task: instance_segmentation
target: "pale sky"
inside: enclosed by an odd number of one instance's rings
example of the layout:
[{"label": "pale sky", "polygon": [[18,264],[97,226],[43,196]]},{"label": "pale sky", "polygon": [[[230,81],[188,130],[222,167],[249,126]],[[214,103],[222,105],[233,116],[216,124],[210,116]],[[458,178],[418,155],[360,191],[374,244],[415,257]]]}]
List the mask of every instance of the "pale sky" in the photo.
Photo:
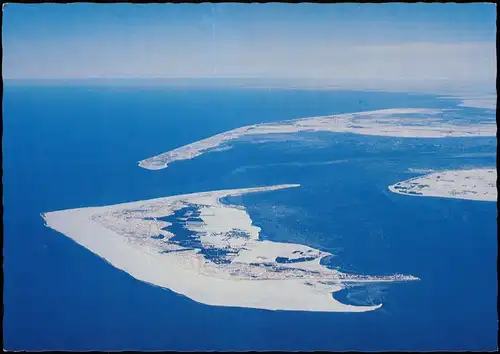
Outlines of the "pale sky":
[{"label": "pale sky", "polygon": [[255,78],[324,80],[333,83],[364,82],[377,86],[378,82],[394,82],[402,85],[438,81],[460,84],[494,85],[496,77],[496,7],[492,4],[222,4],[153,4],[145,5],[123,4],[39,4],[35,5],[9,4],[4,8],[3,39],[3,74],[5,79],[166,78]]}]

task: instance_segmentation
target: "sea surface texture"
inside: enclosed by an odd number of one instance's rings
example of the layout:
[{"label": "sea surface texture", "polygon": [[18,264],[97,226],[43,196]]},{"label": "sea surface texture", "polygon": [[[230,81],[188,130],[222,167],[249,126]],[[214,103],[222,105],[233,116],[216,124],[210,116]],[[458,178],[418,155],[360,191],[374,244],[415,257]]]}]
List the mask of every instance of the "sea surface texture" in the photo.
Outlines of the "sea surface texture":
[{"label": "sea surface texture", "polygon": [[[4,348],[12,350],[377,350],[495,350],[497,346],[497,224],[495,111],[494,106],[434,95],[355,91],[182,88],[108,85],[87,86],[82,83],[59,85],[5,85],[3,106],[4,262]],[[153,256],[137,267],[116,256],[116,247],[106,248],[100,240],[89,241],[83,228],[74,223],[127,235],[127,250],[147,249]],[[191,283],[180,283],[155,261],[162,254],[196,275]],[[301,294],[324,301],[324,306],[307,306],[277,291],[284,282]],[[249,282],[264,275],[271,283],[243,291],[233,286],[237,278]],[[215,286],[205,279],[217,278],[238,298],[217,299]],[[140,214],[141,238],[130,234],[131,212]],[[217,233],[236,235],[234,230],[241,230],[237,241]],[[265,291],[276,298],[271,305]],[[334,275],[333,285],[324,279]]]}]

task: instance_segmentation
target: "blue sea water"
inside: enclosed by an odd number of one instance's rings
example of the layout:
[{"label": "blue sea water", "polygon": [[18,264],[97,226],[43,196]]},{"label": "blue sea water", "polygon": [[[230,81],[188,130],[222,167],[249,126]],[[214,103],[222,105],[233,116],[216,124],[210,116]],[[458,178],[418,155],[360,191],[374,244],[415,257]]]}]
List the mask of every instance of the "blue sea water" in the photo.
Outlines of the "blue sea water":
[{"label": "blue sea water", "polygon": [[[151,171],[137,167],[137,161],[223,131],[250,124],[319,115],[398,107],[451,108],[459,101],[441,100],[431,95],[373,92],[298,91],[243,89],[181,89],[158,87],[5,85],[3,108],[4,258],[4,348],[11,350],[65,349],[70,350],[407,350],[493,350],[497,348],[497,256],[496,203],[396,195],[386,188],[393,183],[416,176],[408,168],[435,169],[495,166],[496,138],[409,139],[326,133],[301,133],[288,140],[262,143],[253,138],[234,144],[231,150],[206,154],[192,160],[176,162],[165,170]],[[206,306],[166,290],[137,281],[63,235],[45,227],[39,213],[72,208],[107,205],[200,191],[270,185],[283,183],[301,183],[299,188],[227,198],[229,202],[245,205],[264,239],[305,244],[335,254],[324,262],[345,272],[380,275],[400,273],[418,276],[420,281],[349,288],[333,295],[345,302],[356,304],[384,303],[382,309],[364,313],[323,313],[278,311]],[[485,111],[466,107],[463,114],[472,120],[483,115]]]}]

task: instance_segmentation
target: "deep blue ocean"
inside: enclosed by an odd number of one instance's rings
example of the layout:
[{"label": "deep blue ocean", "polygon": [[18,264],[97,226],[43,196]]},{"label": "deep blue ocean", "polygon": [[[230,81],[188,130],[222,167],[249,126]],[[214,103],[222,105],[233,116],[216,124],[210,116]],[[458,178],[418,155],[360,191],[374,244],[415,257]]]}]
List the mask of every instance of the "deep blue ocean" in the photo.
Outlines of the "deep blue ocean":
[{"label": "deep blue ocean", "polygon": [[[4,296],[4,348],[10,350],[338,350],[497,350],[497,203],[451,199],[414,197],[392,194],[387,186],[418,175],[407,170],[495,166],[496,138],[410,139],[327,133],[301,133],[280,142],[248,139],[234,144],[231,150],[210,153],[191,160],[175,162],[166,169],[152,172],[138,167],[138,161],[200,139],[244,125],[328,114],[401,107],[410,108],[454,107],[458,100],[437,100],[435,96],[398,93],[238,89],[177,89],[169,87],[137,87],[68,85],[34,86],[5,84],[3,108]],[[300,182],[301,187],[227,199],[245,205],[264,239],[306,244],[335,254],[327,262],[345,272],[380,275],[402,273],[420,277],[419,281],[349,288],[333,296],[351,304],[384,303],[382,309],[364,313],[323,313],[278,311],[206,306],[166,290],[143,283],[120,271],[62,234],[45,227],[39,213],[90,206],[100,206],[194,192]],[[463,114],[472,119],[485,111],[466,107]]]}]

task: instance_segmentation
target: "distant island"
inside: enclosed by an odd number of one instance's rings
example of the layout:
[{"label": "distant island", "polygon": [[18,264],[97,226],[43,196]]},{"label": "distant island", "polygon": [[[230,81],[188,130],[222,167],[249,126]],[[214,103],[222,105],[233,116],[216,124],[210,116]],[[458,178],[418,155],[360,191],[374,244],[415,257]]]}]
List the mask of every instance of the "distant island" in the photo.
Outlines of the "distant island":
[{"label": "distant island", "polygon": [[447,113],[455,110],[449,109],[398,108],[354,113],[296,119],[272,123],[257,124],[242,127],[221,133],[180,147],[159,155],[139,161],[139,166],[151,170],[165,169],[170,164],[176,161],[191,159],[208,152],[220,151],[221,146],[229,142],[245,136],[269,134],[283,134],[301,132],[317,132],[321,131],[350,133],[366,135],[397,137],[435,138],[454,137],[496,136],[496,122],[482,123],[455,124],[445,118]]},{"label": "distant island", "polygon": [[388,187],[392,192],[406,195],[436,197],[464,199],[483,201],[497,201],[497,190],[496,186],[497,174],[496,169],[471,169],[469,170],[458,170],[435,172],[419,177],[417,177],[397,183]]}]

